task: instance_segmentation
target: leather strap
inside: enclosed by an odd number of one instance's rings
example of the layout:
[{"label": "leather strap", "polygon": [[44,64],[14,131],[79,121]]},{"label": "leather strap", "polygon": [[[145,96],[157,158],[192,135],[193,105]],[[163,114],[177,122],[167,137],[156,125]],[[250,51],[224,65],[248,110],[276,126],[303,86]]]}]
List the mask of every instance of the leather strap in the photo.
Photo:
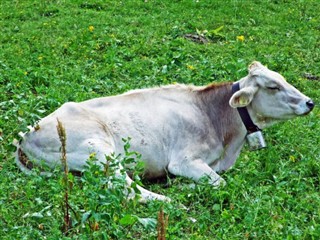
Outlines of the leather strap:
[{"label": "leather strap", "polygon": [[[254,124],[250,116],[246,107],[240,107],[238,108],[237,109],[239,114],[241,118],[243,123],[245,126],[249,134],[255,132],[260,131],[259,127]],[[240,86],[239,82],[232,84],[232,94],[240,90]]]}]

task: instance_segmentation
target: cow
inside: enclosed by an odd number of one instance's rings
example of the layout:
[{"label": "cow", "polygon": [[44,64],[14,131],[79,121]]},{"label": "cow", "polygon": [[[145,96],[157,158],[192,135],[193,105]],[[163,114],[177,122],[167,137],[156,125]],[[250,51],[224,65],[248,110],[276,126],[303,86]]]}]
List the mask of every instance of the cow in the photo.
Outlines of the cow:
[{"label": "cow", "polygon": [[[23,171],[27,172],[34,166],[44,163],[52,168],[60,164],[60,151],[61,143],[56,129],[57,119],[62,122],[66,130],[67,140],[66,147],[68,168],[72,171],[83,171],[90,154],[94,151],[96,157],[102,166],[107,156],[113,153],[123,154],[123,138],[131,137],[131,149],[140,153],[145,164],[143,177],[150,180],[171,174],[188,178],[198,181],[205,176],[213,187],[218,187],[226,182],[217,173],[229,169],[235,162],[246,140],[246,136],[251,133],[265,128],[279,122],[308,114],[314,107],[313,101],[287,82],[280,74],[267,68],[259,62],[255,61],[248,66],[248,75],[235,82],[215,83],[205,86],[181,85],[177,84],[154,88],[130,91],[121,95],[97,98],[77,103],[73,102],[66,103],[42,120],[27,133],[26,132],[17,147],[16,156],[16,162]],[[139,186],[142,201],[154,200],[171,201],[167,197],[149,191]],[[247,124],[240,113],[239,109],[244,109],[253,127]],[[131,178],[126,174],[126,181],[129,186],[132,182]]]}]

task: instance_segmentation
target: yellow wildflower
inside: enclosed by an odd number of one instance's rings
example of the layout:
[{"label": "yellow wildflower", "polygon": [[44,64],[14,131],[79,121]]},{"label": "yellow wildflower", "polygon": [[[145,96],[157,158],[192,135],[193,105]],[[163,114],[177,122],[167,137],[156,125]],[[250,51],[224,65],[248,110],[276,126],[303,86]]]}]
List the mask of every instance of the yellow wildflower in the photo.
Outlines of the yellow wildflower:
[{"label": "yellow wildflower", "polygon": [[89,31],[92,32],[94,31],[94,25],[93,27],[92,25],[88,27]]},{"label": "yellow wildflower", "polygon": [[195,67],[191,65],[187,65],[187,68],[191,70],[195,70]]},{"label": "yellow wildflower", "polygon": [[238,36],[235,38],[239,41],[243,42],[245,39],[246,38],[242,35]]},{"label": "yellow wildflower", "polygon": [[90,160],[95,159],[96,155],[95,151],[94,153],[93,151],[89,156],[89,158]]},{"label": "yellow wildflower", "polygon": [[295,157],[291,155],[289,157],[290,161],[295,162],[297,161]]}]

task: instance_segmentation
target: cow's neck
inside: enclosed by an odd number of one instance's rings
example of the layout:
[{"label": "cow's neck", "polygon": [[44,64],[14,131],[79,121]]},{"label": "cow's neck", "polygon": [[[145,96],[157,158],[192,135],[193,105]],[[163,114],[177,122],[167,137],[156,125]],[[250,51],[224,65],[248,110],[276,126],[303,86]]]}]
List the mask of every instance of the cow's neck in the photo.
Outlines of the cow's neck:
[{"label": "cow's neck", "polygon": [[230,107],[229,102],[232,95],[232,83],[223,83],[221,84],[213,84],[208,86],[201,90],[199,95],[203,102],[206,107],[206,111],[212,123],[214,128],[221,139],[225,146],[229,144],[233,141],[244,143],[247,131],[236,109]]}]

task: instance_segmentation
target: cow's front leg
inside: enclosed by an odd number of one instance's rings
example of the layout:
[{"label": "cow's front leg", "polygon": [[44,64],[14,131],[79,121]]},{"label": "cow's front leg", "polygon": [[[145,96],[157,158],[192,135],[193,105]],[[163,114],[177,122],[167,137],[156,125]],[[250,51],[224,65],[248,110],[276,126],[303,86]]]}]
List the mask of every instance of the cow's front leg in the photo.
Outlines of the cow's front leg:
[{"label": "cow's front leg", "polygon": [[204,162],[200,159],[194,159],[196,160],[175,161],[170,162],[168,166],[168,171],[172,174],[185,177],[190,178],[196,181],[197,181],[201,180],[199,179],[206,176],[209,177],[209,183],[215,186],[225,185],[225,182],[223,178],[219,176],[216,172],[212,170],[208,164]]}]

